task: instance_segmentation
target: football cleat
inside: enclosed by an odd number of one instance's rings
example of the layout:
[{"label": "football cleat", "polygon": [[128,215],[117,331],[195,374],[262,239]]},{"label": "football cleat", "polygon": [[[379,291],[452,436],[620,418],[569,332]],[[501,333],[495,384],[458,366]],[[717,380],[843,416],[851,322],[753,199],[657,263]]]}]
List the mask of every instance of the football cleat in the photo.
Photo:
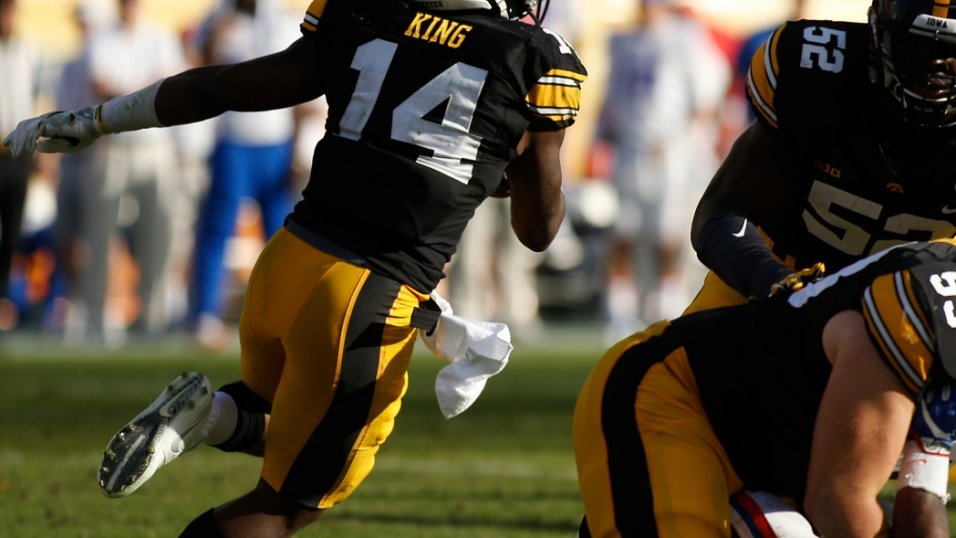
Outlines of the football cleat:
[{"label": "football cleat", "polygon": [[128,495],[143,485],[158,469],[199,444],[207,433],[206,422],[212,406],[212,392],[208,381],[203,375],[193,372],[185,372],[169,384],[165,389],[149,406],[115,434],[107,444],[98,473],[98,484],[105,495],[114,498]]}]

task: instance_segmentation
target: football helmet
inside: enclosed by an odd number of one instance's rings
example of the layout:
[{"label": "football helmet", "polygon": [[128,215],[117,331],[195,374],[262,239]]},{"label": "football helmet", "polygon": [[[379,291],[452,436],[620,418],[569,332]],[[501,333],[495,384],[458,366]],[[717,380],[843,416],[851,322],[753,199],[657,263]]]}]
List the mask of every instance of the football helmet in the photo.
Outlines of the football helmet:
[{"label": "football helmet", "polygon": [[921,127],[948,127],[956,125],[956,3],[927,0],[873,0],[867,15],[872,32],[871,49],[872,64],[871,77],[898,106],[904,122]]},{"label": "football helmet", "polygon": [[447,11],[490,11],[495,15],[512,20],[516,20],[530,14],[539,24],[547,9],[548,0],[410,0],[414,4],[430,10]]}]

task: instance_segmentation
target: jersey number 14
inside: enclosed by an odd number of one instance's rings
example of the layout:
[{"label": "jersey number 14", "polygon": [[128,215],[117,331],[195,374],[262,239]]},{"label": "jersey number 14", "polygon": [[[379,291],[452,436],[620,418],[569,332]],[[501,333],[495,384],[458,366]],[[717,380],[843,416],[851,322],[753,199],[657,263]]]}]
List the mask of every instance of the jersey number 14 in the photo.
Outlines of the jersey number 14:
[{"label": "jersey number 14", "polygon": [[[417,162],[464,184],[468,184],[473,172],[473,165],[462,160],[476,160],[482,138],[469,132],[479,97],[488,74],[486,70],[458,62],[442,72],[415,92],[392,111],[391,138],[430,150],[432,155],[420,155]],[[339,124],[339,136],[353,140],[359,140],[376,102],[398,45],[392,42],[377,38],[358,47],[351,65],[359,74],[355,90]],[[442,122],[438,123],[425,119],[425,115],[446,101],[448,102]]]}]

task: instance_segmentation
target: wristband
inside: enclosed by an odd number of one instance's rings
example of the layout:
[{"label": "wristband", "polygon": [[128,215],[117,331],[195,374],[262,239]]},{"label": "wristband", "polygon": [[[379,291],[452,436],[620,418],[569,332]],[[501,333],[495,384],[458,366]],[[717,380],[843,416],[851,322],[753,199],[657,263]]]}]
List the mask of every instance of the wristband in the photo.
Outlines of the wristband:
[{"label": "wristband", "polygon": [[948,502],[949,451],[938,447],[924,448],[923,440],[906,440],[896,486],[897,492],[906,487],[924,490],[942,499],[944,503]]},{"label": "wristband", "polygon": [[95,113],[96,125],[104,134],[138,130],[163,126],[158,120],[155,109],[155,98],[161,85],[165,79],[161,79],[153,84],[132,93],[114,98],[97,106]]}]

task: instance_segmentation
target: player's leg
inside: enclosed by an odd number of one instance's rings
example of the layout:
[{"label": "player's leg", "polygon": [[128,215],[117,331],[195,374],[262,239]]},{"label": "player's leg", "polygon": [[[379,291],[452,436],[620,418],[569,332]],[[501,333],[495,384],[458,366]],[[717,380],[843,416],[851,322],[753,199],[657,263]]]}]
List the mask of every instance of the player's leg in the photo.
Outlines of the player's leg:
[{"label": "player's leg", "polygon": [[196,337],[201,344],[216,349],[222,348],[224,333],[220,321],[222,291],[225,285],[227,273],[223,268],[223,263],[227,241],[233,234],[243,197],[248,193],[249,185],[252,180],[247,165],[246,148],[220,141],[216,146],[211,159],[210,184],[202,200],[196,228],[189,317],[191,322],[196,324]]},{"label": "player's leg", "polygon": [[292,141],[285,143],[256,148],[255,154],[257,171],[250,179],[255,182],[252,194],[259,204],[263,229],[266,237],[270,237],[281,227],[294,205],[293,188],[291,180],[293,161],[293,146]]},{"label": "player's leg", "polygon": [[728,494],[742,487],[707,422],[705,414],[691,388],[694,384],[684,353],[669,336],[657,337],[666,325],[658,324],[612,348],[601,361],[584,386],[575,409],[573,440],[587,524],[586,532],[595,537],[646,536],[730,536]]},{"label": "player's leg", "polygon": [[[3,318],[3,302],[7,299],[9,279],[14,251],[16,250],[25,202],[32,161],[28,158],[15,158],[7,154],[0,154],[0,318]],[[3,320],[0,319],[0,326],[4,325]]]},{"label": "player's leg", "polygon": [[174,151],[170,141],[158,141],[146,147],[136,149],[136,155],[143,169],[136,170],[137,176],[131,178],[130,192],[139,204],[139,216],[132,228],[131,252],[136,262],[139,275],[137,293],[140,303],[140,310],[133,328],[145,335],[161,335],[170,321],[167,306],[167,297],[171,266],[171,247],[173,239],[173,206],[175,202],[175,181],[177,171],[173,165]]},{"label": "player's leg", "polygon": [[123,497],[135,491],[151,478],[158,469],[199,444],[205,434],[204,427],[211,408],[212,394],[208,380],[197,372],[185,372],[167,385],[146,409],[132,419],[111,438],[106,447],[98,473],[98,483],[105,495],[112,497]]},{"label": "player's leg", "polygon": [[[135,491],[151,478],[159,468],[171,462],[183,453],[204,442],[226,451],[238,451],[255,454],[261,453],[271,402],[282,373],[285,355],[280,336],[282,323],[287,324],[295,309],[291,308],[285,316],[267,316],[262,319],[276,322],[274,326],[260,327],[262,331],[271,330],[271,336],[252,337],[248,319],[258,305],[250,302],[250,297],[263,295],[258,289],[266,284],[269,279],[259,277],[264,273],[268,275],[277,267],[296,265],[282,257],[283,251],[280,240],[267,244],[252,274],[241,324],[247,329],[243,338],[242,361],[244,381],[226,385],[214,394],[210,391],[208,379],[197,373],[185,373],[168,385],[152,403],[111,438],[107,445],[98,473],[99,483],[104,493],[111,497],[123,497]],[[286,290],[288,297],[274,296],[275,302],[288,306],[294,291]]]},{"label": "player's leg", "polygon": [[[264,397],[273,399],[263,461],[262,480],[255,490],[214,510],[219,529],[231,536],[282,536],[317,519],[322,511],[347,498],[371,470],[377,450],[391,432],[407,382],[407,369],[416,334],[409,324],[413,310],[427,297],[395,282],[317,250],[281,229],[259,263],[272,268],[271,257],[295,261],[272,273],[257,270],[249,290],[240,333],[243,339],[243,378],[247,386]],[[257,362],[247,359],[246,350],[269,342],[280,333],[286,356],[278,386],[273,395],[255,377]]]},{"label": "player's leg", "polygon": [[692,301],[683,312],[683,315],[719,307],[745,303],[747,299],[734,290],[716,275],[716,274],[709,270],[704,277],[704,282],[700,290]]}]

